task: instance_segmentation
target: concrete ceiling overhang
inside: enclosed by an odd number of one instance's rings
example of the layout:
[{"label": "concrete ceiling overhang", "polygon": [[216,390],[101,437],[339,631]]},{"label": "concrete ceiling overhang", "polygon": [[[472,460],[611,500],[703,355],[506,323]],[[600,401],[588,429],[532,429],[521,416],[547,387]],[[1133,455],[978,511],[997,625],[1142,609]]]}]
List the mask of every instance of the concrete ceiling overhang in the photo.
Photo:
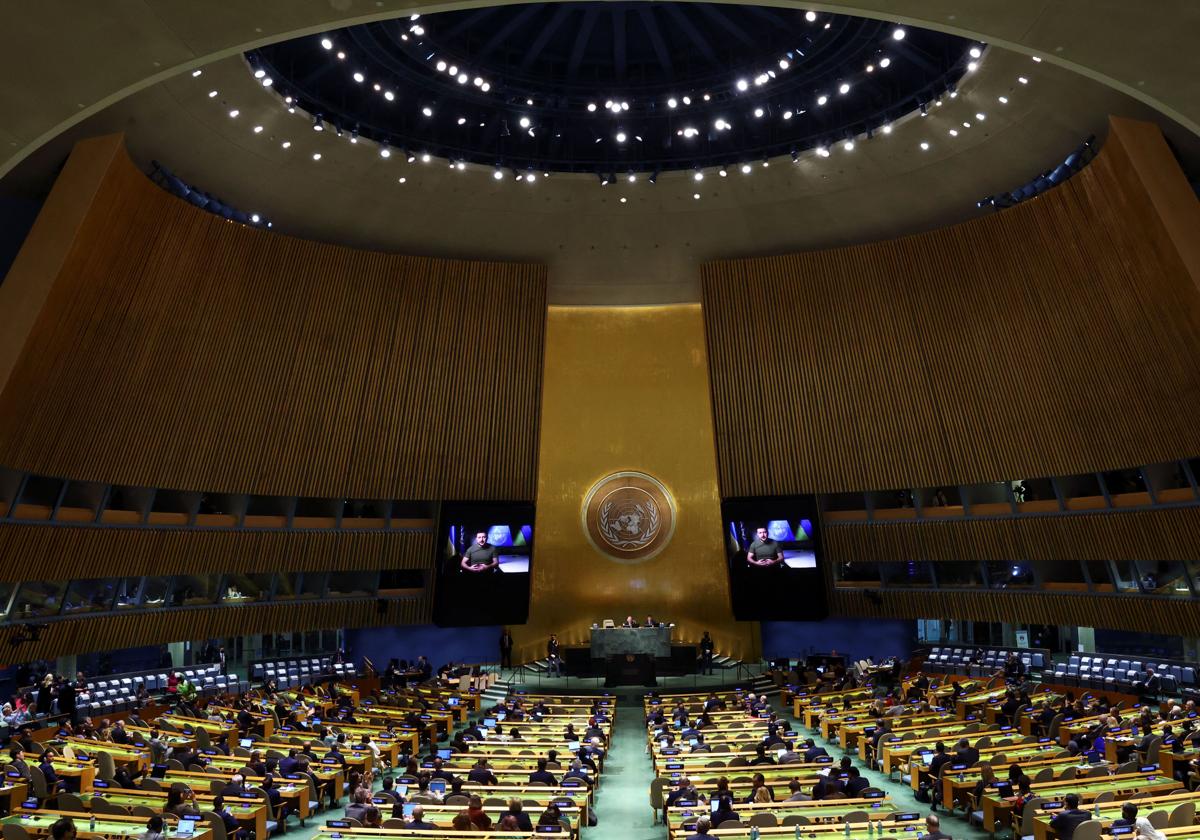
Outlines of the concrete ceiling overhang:
[{"label": "concrete ceiling overhang", "polygon": [[[494,4],[495,0],[440,3],[405,0],[256,0],[247,4],[214,0],[124,0],[96,3],[85,0],[47,0],[8,10],[4,16],[5,48],[0,54],[0,113],[0,176],[61,132],[141,89],[254,46],[309,33],[416,12],[428,12]],[[1018,52],[1038,56],[1141,101],[1195,134],[1200,134],[1200,75],[1195,44],[1200,34],[1200,4],[1192,0],[1155,0],[1151,3],[1086,0],[860,0],[793,3],[775,0],[774,5],[808,8],[894,20],[971,37]]]}]

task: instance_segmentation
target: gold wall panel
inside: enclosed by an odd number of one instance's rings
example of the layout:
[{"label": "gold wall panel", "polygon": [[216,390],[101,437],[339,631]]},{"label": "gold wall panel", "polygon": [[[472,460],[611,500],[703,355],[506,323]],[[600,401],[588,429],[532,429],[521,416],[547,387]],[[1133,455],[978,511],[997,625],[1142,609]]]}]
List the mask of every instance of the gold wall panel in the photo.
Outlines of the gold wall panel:
[{"label": "gold wall panel", "polygon": [[[695,641],[708,629],[721,652],[741,657],[758,654],[757,623],[733,621],[722,544],[711,407],[709,399],[702,316],[698,305],[658,307],[549,307],[543,385],[536,537],[529,622],[514,630],[518,658],[544,657],[546,638],[554,631],[565,644],[588,644],[590,624],[605,618],[622,619],[628,614],[676,622],[675,641]],[[678,523],[671,541],[659,555],[636,564],[616,562],[594,549],[582,528],[581,507],[589,489],[604,476],[623,470],[643,471],[663,483],[677,502]]]}]

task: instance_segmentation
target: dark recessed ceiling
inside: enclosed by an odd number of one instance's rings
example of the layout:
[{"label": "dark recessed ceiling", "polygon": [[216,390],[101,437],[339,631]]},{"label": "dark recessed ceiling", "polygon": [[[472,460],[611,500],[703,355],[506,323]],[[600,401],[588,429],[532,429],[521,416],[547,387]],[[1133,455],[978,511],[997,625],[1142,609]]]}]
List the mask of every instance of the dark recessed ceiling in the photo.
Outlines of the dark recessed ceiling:
[{"label": "dark recessed ceiling", "polygon": [[882,21],[779,8],[693,3],[574,2],[504,6],[381,22],[272,45],[247,54],[248,61],[287,104],[316,116],[323,127],[388,145],[398,150],[520,170],[614,172],[667,170],[726,164],[812,149],[876,130],[953,88],[982,46],[963,39]]}]

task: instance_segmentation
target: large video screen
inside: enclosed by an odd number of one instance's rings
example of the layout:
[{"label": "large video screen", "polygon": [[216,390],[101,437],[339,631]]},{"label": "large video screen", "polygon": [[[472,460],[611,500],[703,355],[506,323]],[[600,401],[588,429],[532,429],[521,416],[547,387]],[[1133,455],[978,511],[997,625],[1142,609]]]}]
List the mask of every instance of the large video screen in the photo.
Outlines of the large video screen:
[{"label": "large video screen", "polygon": [[826,592],[816,498],[816,496],[730,498],[721,504],[733,613],[738,620],[820,620],[827,616]]},{"label": "large video screen", "polygon": [[523,623],[527,619],[534,534],[534,505],[526,503],[465,502],[444,502],[441,507],[437,534],[434,621],[441,626],[473,626],[495,624]]}]

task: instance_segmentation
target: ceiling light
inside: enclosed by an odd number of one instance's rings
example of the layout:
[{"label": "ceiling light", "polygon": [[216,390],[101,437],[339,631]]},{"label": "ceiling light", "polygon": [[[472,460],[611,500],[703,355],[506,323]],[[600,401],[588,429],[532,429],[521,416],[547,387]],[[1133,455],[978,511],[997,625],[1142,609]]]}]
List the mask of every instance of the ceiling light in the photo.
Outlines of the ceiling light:
[{"label": "ceiling light", "polygon": [[595,112],[597,108],[597,104],[593,102],[589,102],[586,109],[590,112]]},{"label": "ceiling light", "polygon": [[986,119],[986,115],[985,114],[981,112],[977,112],[975,115],[976,119],[980,121],[984,121]]},{"label": "ceiling light", "polygon": [[906,31],[902,27],[898,27],[893,30],[892,37],[895,41],[900,41],[904,39],[906,35]]},{"label": "ceiling light", "polygon": [[828,99],[827,95],[822,95],[818,97],[817,102],[818,106],[823,106],[827,103]]},{"label": "ceiling light", "polygon": [[499,169],[495,169],[492,177],[496,180],[502,180],[504,176],[503,172]]},{"label": "ceiling light", "polygon": [[839,93],[843,95],[847,94],[850,90],[850,83],[843,82],[839,87]]},{"label": "ceiling light", "polygon": [[880,67],[885,69],[889,67],[891,62],[890,57],[885,57],[880,60],[879,65]]},{"label": "ceiling light", "polygon": [[254,77],[257,79],[261,79],[266,75],[266,71],[262,69],[257,69],[254,73]]},{"label": "ceiling light", "polygon": [[622,101],[621,104],[621,109],[625,111],[629,111],[630,107],[629,103],[626,101]]},{"label": "ceiling light", "polygon": [[727,177],[727,170],[723,167],[718,170],[718,172],[719,176],[725,178],[723,177]]},{"label": "ceiling light", "polygon": [[490,90],[490,83],[485,81],[481,86],[481,90],[486,93]]},{"label": "ceiling light", "polygon": [[428,117],[433,117],[433,110],[427,106],[422,109],[423,116]]},{"label": "ceiling light", "polygon": [[1032,61],[1040,63],[1042,60],[1042,58],[1038,56],[1032,56]]},{"label": "ceiling light", "polygon": [[473,85],[477,87],[481,87],[483,85],[484,81],[482,77],[476,76],[473,80]]},{"label": "ceiling light", "polygon": [[1018,78],[1018,82],[1024,85],[1024,84],[1028,84],[1028,80],[1027,78],[1023,76],[1019,76]]},{"label": "ceiling light", "polygon": [[379,153],[381,157],[386,159],[391,157],[391,152],[389,148],[385,146],[382,146]]},{"label": "ceiling light", "polygon": [[785,120],[789,120],[792,118],[793,114],[792,110],[788,110],[783,113],[782,118]]},{"label": "ceiling light", "polygon": [[685,127],[682,131],[683,136],[686,138],[691,138],[697,136],[699,132],[695,127],[689,127]]},{"label": "ceiling light", "polygon": [[235,118],[239,115],[240,111],[237,109],[233,109],[229,111],[229,118]]},{"label": "ceiling light", "polygon": [[392,91],[389,90],[384,92],[384,97],[388,102],[393,101],[395,97]]},{"label": "ceiling light", "polygon": [[529,128],[530,124],[529,118],[524,116],[520,118],[519,123],[522,128]]},{"label": "ceiling light", "polygon": [[209,98],[214,98],[218,95],[218,91],[214,89],[209,92],[208,95]]},{"label": "ceiling light", "polygon": [[766,74],[761,74],[755,78],[755,85],[760,86],[764,84],[768,81],[770,77]]},{"label": "ceiling light", "polygon": [[919,144],[921,149],[921,150],[925,151],[929,150],[930,146],[928,142],[923,141]]},{"label": "ceiling light", "polygon": [[678,106],[678,102],[673,96],[667,100],[668,107],[673,109]]},{"label": "ceiling light", "polygon": [[[357,144],[358,140],[358,132],[357,128],[352,130],[349,142],[352,144]],[[339,136],[340,134],[340,128],[339,130]]]},{"label": "ceiling light", "polygon": [[808,11],[805,15],[806,21],[810,22],[815,22],[817,18],[817,13],[814,11]]},{"label": "ceiling light", "polygon": [[967,66],[967,72],[975,72],[978,68],[978,64],[974,61],[970,61]]},{"label": "ceiling light", "polygon": [[736,83],[736,88],[740,91],[744,91],[748,90],[749,82],[745,79],[739,79]]},{"label": "ceiling light", "polygon": [[529,106],[533,106],[534,103],[532,99],[527,98],[526,101],[526,105]]},{"label": "ceiling light", "polygon": [[450,65],[447,70],[448,74],[451,76],[458,76],[458,69],[456,65]]},{"label": "ceiling light", "polygon": [[693,194],[693,198],[694,200],[698,200],[701,198],[701,194],[697,192]]},{"label": "ceiling light", "polygon": [[421,157],[422,162],[427,163],[431,161],[431,155],[428,153],[423,153]]},{"label": "ceiling light", "polygon": [[764,159],[761,165],[765,168],[770,166],[769,160],[764,157]]},{"label": "ceiling light", "polygon": [[273,79],[269,76],[261,80],[262,86],[267,87],[271,87],[273,84]]},{"label": "ceiling light", "polygon": [[632,183],[636,182],[637,177],[635,173],[630,172],[627,177],[628,182]]},{"label": "ceiling light", "polygon": [[252,214],[250,218],[252,222],[256,224],[260,222],[262,218],[256,213]]},{"label": "ceiling light", "polygon": [[[711,97],[710,94],[706,93],[704,94],[703,95],[703,100],[706,102],[710,101]],[[687,101],[685,96],[685,102]]]},{"label": "ceiling light", "polygon": [[333,46],[333,42],[328,37],[321,39],[321,46],[326,50],[332,50]]},{"label": "ceiling light", "polygon": [[881,132],[886,135],[892,133],[892,128],[891,124],[886,124],[881,128]]},{"label": "ceiling light", "polygon": [[969,51],[969,55],[973,58],[977,59],[981,57],[982,53],[981,49],[978,47],[972,47]]},{"label": "ceiling light", "polygon": [[403,184],[407,181],[406,177],[402,176],[398,178],[398,183]]},{"label": "ceiling light", "polygon": [[459,73],[456,80],[459,84],[464,85],[469,81],[469,76],[465,73]]},{"label": "ceiling light", "polygon": [[970,128],[972,124],[968,121],[964,121],[962,124],[964,128]]},{"label": "ceiling light", "polygon": [[346,55],[343,51],[339,51],[337,54],[337,58],[340,60],[345,60],[346,56]]},{"label": "ceiling light", "polygon": [[760,118],[764,116],[764,111],[761,107],[754,110],[754,117]]},{"label": "ceiling light", "polygon": [[1001,104],[1007,104],[1009,100],[1006,96],[1000,96],[999,95],[998,100]]},{"label": "ceiling light", "polygon": [[313,153],[312,158],[315,162],[321,160],[322,156],[323,155],[319,152],[315,152],[317,153]]},{"label": "ceiling light", "polygon": [[315,115],[313,118],[313,130],[319,132],[325,130],[320,115]]},{"label": "ceiling light", "polygon": [[457,124],[461,126],[465,124],[466,122],[466,118],[464,117],[459,117],[457,120]]},{"label": "ceiling light", "polygon": [[289,141],[283,141],[281,144],[281,148],[285,149],[285,150],[290,148],[291,146],[291,142]]},{"label": "ceiling light", "polygon": [[741,170],[743,174],[750,174],[752,171],[752,166],[748,163],[743,163],[741,166]]},{"label": "ceiling light", "polygon": [[618,132],[615,136],[616,141],[619,143],[624,143],[627,138],[626,134],[623,132]]},{"label": "ceiling light", "polygon": [[193,78],[195,78],[201,76],[203,71],[200,69],[196,69],[191,74]]},{"label": "ceiling light", "polygon": [[353,77],[354,81],[358,83],[362,83],[365,79],[364,75],[360,72],[354,72]]},{"label": "ceiling light", "polygon": [[455,165],[458,170],[461,171],[465,170],[465,162],[461,161],[460,161]]},{"label": "ceiling light", "polygon": [[257,134],[262,132],[265,128],[261,125],[258,125],[253,128],[253,132]]},{"label": "ceiling light", "polygon": [[952,128],[953,129],[949,129],[948,133],[952,136],[954,137],[958,136],[958,132],[957,130]]},{"label": "ceiling light", "polygon": [[695,170],[693,177],[696,182],[703,180],[704,176],[703,172],[700,170]]},{"label": "ceiling light", "polygon": [[855,144],[853,140],[849,139],[843,142],[843,147],[846,152],[853,151]]},{"label": "ceiling light", "polygon": [[868,64],[865,69],[867,73],[873,73],[876,67],[872,64]]},{"label": "ceiling light", "polygon": [[623,196],[619,198],[619,200],[621,204],[627,203],[627,198]]},{"label": "ceiling light", "polygon": [[778,65],[781,70],[786,70],[789,66],[789,62],[785,59],[781,59],[778,61]]},{"label": "ceiling light", "polygon": [[815,150],[816,154],[821,157],[829,157],[830,152],[827,147],[823,146],[818,146]]},{"label": "ceiling light", "polygon": [[446,61],[440,60],[436,64],[436,69],[440,72],[444,72],[447,67]]}]

